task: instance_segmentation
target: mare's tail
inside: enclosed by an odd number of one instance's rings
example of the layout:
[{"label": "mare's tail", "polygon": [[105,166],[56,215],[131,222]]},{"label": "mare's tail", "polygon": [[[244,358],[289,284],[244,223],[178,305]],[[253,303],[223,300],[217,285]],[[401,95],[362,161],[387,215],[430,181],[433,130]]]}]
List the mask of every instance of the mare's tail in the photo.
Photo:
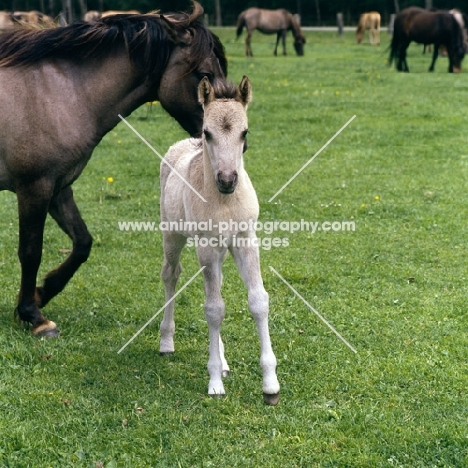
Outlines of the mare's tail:
[{"label": "mare's tail", "polygon": [[245,23],[244,12],[240,14],[237,21],[236,40],[239,39],[239,38],[243,31],[244,26],[246,25]]}]

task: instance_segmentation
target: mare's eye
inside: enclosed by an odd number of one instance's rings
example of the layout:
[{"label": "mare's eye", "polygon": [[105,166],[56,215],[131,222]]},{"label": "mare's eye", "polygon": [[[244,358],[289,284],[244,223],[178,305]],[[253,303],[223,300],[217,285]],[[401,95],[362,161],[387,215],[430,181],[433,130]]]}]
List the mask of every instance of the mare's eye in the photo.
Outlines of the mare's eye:
[{"label": "mare's eye", "polygon": [[212,84],[214,77],[213,73],[209,72],[199,72],[198,74],[200,81],[205,77],[207,77]]},{"label": "mare's eye", "polygon": [[209,131],[205,129],[206,130],[203,130],[204,135],[206,140],[208,141],[212,140],[212,135]]}]

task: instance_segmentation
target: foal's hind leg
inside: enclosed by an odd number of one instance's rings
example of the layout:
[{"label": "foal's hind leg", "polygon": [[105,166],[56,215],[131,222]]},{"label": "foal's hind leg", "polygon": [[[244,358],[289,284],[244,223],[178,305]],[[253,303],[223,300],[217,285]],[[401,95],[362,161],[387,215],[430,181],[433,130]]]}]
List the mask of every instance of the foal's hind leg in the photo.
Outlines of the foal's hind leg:
[{"label": "foal's hind leg", "polygon": [[[164,260],[161,275],[165,288],[165,302],[167,303],[174,296],[176,285],[181,273],[182,268],[179,262],[181,252],[186,242],[186,238],[176,233],[170,232],[164,232],[163,236]],[[175,331],[174,310],[174,301],[170,301],[166,306],[163,319],[160,326],[160,332],[161,336],[160,345],[160,354],[162,355],[174,353],[174,343],[173,339]]]},{"label": "foal's hind leg", "polygon": [[[259,336],[261,352],[260,363],[263,373],[263,392],[265,404],[276,405],[279,401],[279,396],[280,386],[276,374],[276,358],[272,349],[268,325],[269,305],[269,300],[268,295],[263,285],[260,268],[258,247],[254,247],[251,242],[251,246],[235,246],[230,249],[243,280],[248,290],[248,302],[250,310],[255,320]],[[255,237],[251,237],[246,240],[253,241]]]},{"label": "foal's hind leg", "polygon": [[62,230],[72,239],[73,245],[71,253],[65,261],[57,268],[47,274],[43,286],[36,289],[36,301],[39,307],[43,307],[55,296],[62,291],[79,267],[83,263],[88,259],[92,244],[92,239],[74,201],[72,187],[66,187],[53,197],[50,203],[49,212]]},{"label": "foal's hind leg", "polygon": [[17,193],[19,217],[19,242],[18,255],[21,265],[21,285],[15,314],[20,320],[31,324],[33,335],[52,337],[59,334],[55,323],[45,318],[40,311],[36,302],[36,279],[42,256],[43,238],[44,227],[52,188],[47,181],[37,181],[29,186],[17,188]]}]

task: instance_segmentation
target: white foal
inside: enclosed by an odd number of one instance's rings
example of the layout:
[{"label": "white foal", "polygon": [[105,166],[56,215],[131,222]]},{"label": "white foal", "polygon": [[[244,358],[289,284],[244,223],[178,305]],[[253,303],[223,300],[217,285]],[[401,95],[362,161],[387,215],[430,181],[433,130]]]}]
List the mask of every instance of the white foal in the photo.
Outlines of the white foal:
[{"label": "white foal", "polygon": [[[245,75],[239,86],[225,89],[221,98],[217,97],[208,79],[204,77],[198,88],[199,101],[204,107],[203,135],[201,139],[188,139],[177,143],[169,149],[161,165],[161,222],[170,229],[163,231],[164,262],[162,270],[166,301],[173,297],[181,269],[179,261],[181,252],[188,239],[197,240],[197,254],[200,265],[204,266],[205,314],[209,329],[209,354],[208,369],[210,377],[207,394],[214,396],[226,394],[221,378],[229,373],[229,368],[224,356],[224,346],[219,332],[225,313],[225,305],[220,293],[222,278],[222,265],[228,250],[232,255],[248,291],[248,306],[255,320],[260,340],[260,363],[263,373],[263,389],[264,399],[267,404],[274,405],[278,404],[280,387],[276,374],[276,359],[271,346],[268,324],[268,295],[264,288],[260,270],[258,241],[253,227],[258,218],[259,206],[255,191],[244,168],[243,155],[248,128],[246,110],[251,98],[251,83]],[[174,301],[166,307],[161,326],[160,353],[174,353]]]}]

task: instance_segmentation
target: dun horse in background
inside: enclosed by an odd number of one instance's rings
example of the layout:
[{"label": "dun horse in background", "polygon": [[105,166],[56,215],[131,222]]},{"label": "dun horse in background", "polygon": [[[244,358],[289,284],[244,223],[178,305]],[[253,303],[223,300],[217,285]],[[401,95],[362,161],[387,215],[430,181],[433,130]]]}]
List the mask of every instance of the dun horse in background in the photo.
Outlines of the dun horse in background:
[{"label": "dun horse in background", "polygon": [[83,17],[84,21],[90,22],[92,21],[96,21],[102,18],[113,15],[120,14],[140,14],[140,12],[136,10],[129,10],[125,11],[111,10],[100,12],[95,10],[91,10],[87,12],[86,12],[84,16]]},{"label": "dun horse in background", "polygon": [[459,24],[454,16],[448,12],[438,11],[430,11],[415,7],[411,7],[401,11],[395,18],[393,36],[390,48],[389,64],[396,58],[396,66],[398,71],[410,72],[406,60],[406,52],[409,45],[412,41],[423,44],[434,44],[433,55],[429,71],[433,71],[439,51],[439,47],[443,46],[446,48],[449,60],[449,72],[461,73],[461,63],[465,54],[465,49],[462,31]]},{"label": "dun horse in background", "polygon": [[[19,213],[19,258],[21,265],[21,283],[16,314],[19,319],[32,325],[32,334],[40,336],[58,336],[57,324],[44,317],[40,309],[59,293],[90,254],[92,239],[74,201],[71,185],[80,175],[102,137],[120,122],[120,115],[127,116],[145,102],[159,100],[162,106],[191,135],[200,137],[203,123],[203,110],[198,100],[197,90],[201,77],[208,76],[215,87],[226,81],[227,65],[222,44],[198,19],[204,11],[195,1],[192,14],[176,14],[165,17],[158,14],[111,16],[92,23],[78,22],[59,28],[40,30],[16,30],[3,33],[0,43],[0,105],[2,110],[0,125],[0,190],[9,190],[16,193]],[[44,227],[48,212],[72,241],[73,247],[68,259],[47,275],[42,286],[36,286],[37,273],[41,262]]]},{"label": "dun horse in background", "polygon": [[294,37],[294,46],[297,56],[304,56],[304,45],[306,41],[299,24],[293,15],[285,9],[271,10],[255,8],[249,8],[241,13],[238,17],[237,24],[237,40],[242,33],[244,26],[247,31],[245,43],[246,56],[253,56],[251,45],[251,36],[255,29],[265,34],[277,34],[277,40],[273,55],[277,56],[277,50],[280,39],[282,40],[283,50],[283,55],[287,55],[286,48],[286,37],[289,30],[291,30]]},{"label": "dun horse in background", "polygon": [[33,10],[26,12],[18,11],[12,12],[0,11],[0,33],[13,29],[20,28],[35,28],[40,29],[56,27],[57,25],[53,18],[38,11]]},{"label": "dun horse in background", "polygon": [[371,45],[380,45],[380,28],[381,18],[380,13],[374,11],[361,14],[356,32],[357,43],[361,44],[364,38],[365,30],[369,30],[369,39]]},{"label": "dun horse in background", "polygon": [[[207,392],[213,396],[225,395],[222,377],[228,375],[229,367],[224,356],[224,348],[220,333],[221,326],[225,313],[225,306],[220,292],[222,281],[222,264],[229,250],[232,255],[248,291],[248,304],[257,326],[260,342],[264,400],[267,404],[274,405],[278,404],[280,387],[276,375],[276,359],[271,346],[268,324],[268,295],[263,285],[259,260],[259,245],[254,228],[258,218],[259,206],[256,194],[243,163],[243,153],[248,127],[246,110],[251,98],[251,86],[248,78],[244,76],[239,86],[225,89],[222,95],[217,95],[208,80],[204,77],[199,86],[199,99],[205,109],[202,140],[183,140],[170,148],[161,164],[161,222],[177,226],[174,230],[163,230],[164,262],[162,272],[167,304],[161,326],[160,353],[165,354],[174,352],[174,295],[177,282],[181,273],[180,256],[188,237],[193,241],[198,239],[196,246],[199,263],[204,269],[205,297],[205,314],[209,329],[209,356],[208,367],[210,378]],[[209,219],[216,228],[209,227]]]}]

